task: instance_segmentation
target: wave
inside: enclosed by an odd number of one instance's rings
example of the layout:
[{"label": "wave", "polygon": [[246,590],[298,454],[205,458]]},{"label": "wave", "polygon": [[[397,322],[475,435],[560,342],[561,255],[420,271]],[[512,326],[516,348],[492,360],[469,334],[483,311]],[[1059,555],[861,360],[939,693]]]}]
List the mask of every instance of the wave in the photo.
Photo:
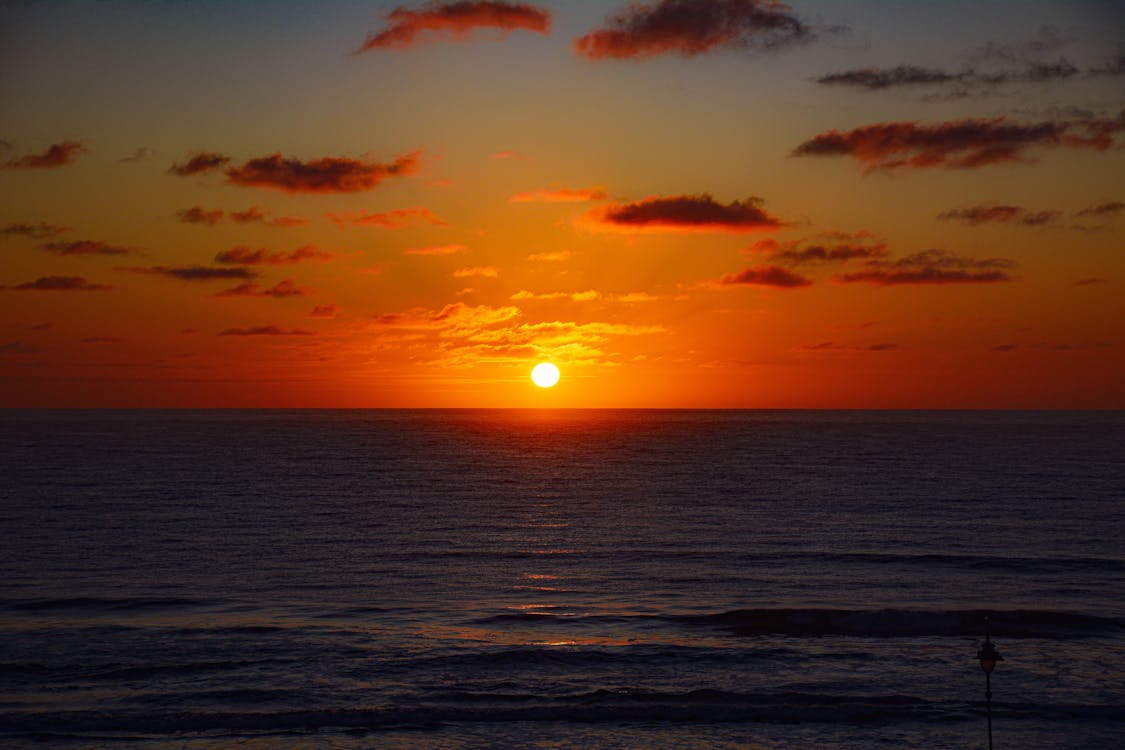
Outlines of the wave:
[{"label": "wave", "polygon": [[708,627],[743,636],[772,635],[803,637],[827,636],[894,637],[959,636],[980,637],[987,627],[993,636],[1012,638],[1058,638],[1070,636],[1125,633],[1125,619],[1047,610],[961,610],[935,611],[896,609],[859,610],[810,608],[766,608],[762,609],[742,609],[710,614],[690,615],[556,615],[540,613],[506,613],[475,620],[476,624],[500,625],[511,624],[545,624],[571,626],[615,624],[660,620],[691,627]]},{"label": "wave", "polygon": [[[979,700],[928,700],[919,696],[896,693],[853,695],[802,692],[746,693],[703,688],[685,692],[600,689],[579,694],[551,697],[518,693],[476,693],[454,692],[412,704],[358,708],[348,707],[270,711],[225,711],[115,712],[85,711],[41,713],[0,713],[0,737],[128,737],[162,735],[216,734],[226,732],[291,733],[350,730],[374,731],[412,727],[430,727],[456,723],[566,722],[586,724],[639,722],[650,723],[747,723],[802,724],[831,723],[858,725],[903,722],[935,724],[979,719]],[[1018,719],[1125,723],[1118,705],[1010,703],[996,702],[993,709],[997,719]]]},{"label": "wave", "polygon": [[188,598],[160,597],[103,598],[97,597],[66,597],[64,598],[47,598],[12,600],[0,600],[0,609],[5,609],[9,611],[35,613],[42,612],[87,612],[91,613],[110,612],[142,611],[147,610],[193,608],[208,606],[207,602]]}]

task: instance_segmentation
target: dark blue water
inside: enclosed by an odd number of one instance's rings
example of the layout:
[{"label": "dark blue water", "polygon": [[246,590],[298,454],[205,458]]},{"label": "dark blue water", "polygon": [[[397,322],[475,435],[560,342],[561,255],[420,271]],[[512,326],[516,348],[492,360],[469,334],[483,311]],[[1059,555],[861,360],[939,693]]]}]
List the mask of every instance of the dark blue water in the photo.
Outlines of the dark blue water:
[{"label": "dark blue water", "polygon": [[78,412],[8,411],[0,415],[0,529],[0,741],[7,746],[174,748],[542,747],[969,748],[985,746],[984,678],[974,657],[987,620],[1004,659],[992,677],[997,748],[1121,747],[1125,729],[1125,415],[1117,413],[574,411],[292,411]]}]

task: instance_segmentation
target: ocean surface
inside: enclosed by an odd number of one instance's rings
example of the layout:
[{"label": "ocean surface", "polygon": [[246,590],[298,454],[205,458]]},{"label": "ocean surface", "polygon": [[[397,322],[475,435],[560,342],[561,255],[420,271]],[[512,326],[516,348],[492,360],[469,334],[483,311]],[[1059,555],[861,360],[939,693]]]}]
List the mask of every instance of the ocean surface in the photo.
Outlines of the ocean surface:
[{"label": "ocean surface", "polygon": [[985,681],[975,657],[986,626],[1004,658],[991,677],[996,748],[1125,748],[1125,412],[511,411],[0,411],[0,744],[5,747],[250,749],[295,748],[986,748]]}]

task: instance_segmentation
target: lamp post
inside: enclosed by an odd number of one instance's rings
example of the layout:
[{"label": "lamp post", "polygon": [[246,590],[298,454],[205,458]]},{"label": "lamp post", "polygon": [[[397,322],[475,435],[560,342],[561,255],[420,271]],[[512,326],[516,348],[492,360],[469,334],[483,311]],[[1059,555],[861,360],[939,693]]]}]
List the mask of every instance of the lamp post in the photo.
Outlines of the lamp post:
[{"label": "lamp post", "polygon": [[997,663],[1004,659],[990,640],[986,618],[986,637],[979,650],[977,655],[980,665],[986,676],[986,708],[988,731],[988,746],[989,750],[993,749],[992,734],[991,705],[992,693],[990,683],[990,676]]}]

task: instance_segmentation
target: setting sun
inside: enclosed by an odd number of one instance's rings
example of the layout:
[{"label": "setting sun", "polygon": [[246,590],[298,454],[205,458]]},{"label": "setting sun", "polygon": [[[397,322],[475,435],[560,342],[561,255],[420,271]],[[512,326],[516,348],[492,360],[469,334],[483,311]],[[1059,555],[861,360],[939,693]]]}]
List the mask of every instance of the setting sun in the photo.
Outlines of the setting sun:
[{"label": "setting sun", "polygon": [[554,364],[548,363],[540,363],[534,367],[531,373],[531,380],[538,386],[542,388],[550,388],[558,383],[560,376],[560,371]]}]

